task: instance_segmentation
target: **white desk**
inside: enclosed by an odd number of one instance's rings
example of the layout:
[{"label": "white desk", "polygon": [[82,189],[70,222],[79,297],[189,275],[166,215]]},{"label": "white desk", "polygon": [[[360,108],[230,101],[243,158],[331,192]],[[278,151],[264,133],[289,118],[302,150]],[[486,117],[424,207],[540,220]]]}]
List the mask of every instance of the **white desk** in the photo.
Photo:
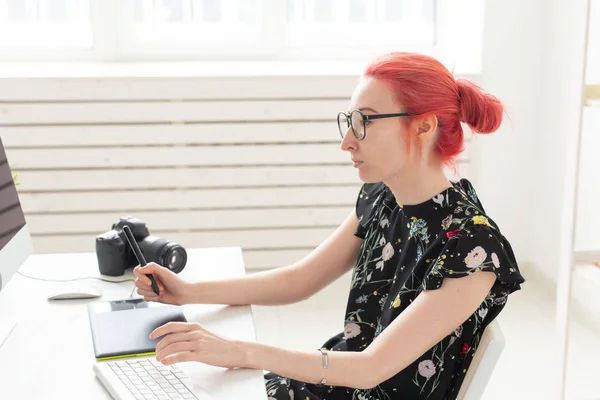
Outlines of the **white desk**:
[{"label": "white desk", "polygon": [[[94,375],[92,368],[95,362],[86,305],[91,301],[129,298],[133,286],[132,282],[116,284],[92,280],[85,281],[100,286],[104,293],[100,299],[47,301],[47,293],[63,283],[37,281],[16,274],[0,294],[0,315],[13,318],[19,322],[0,349],[0,399],[110,399],[111,397]],[[195,363],[184,363],[179,366],[192,377],[198,385],[208,392],[216,399],[267,399],[262,370],[231,370]],[[230,338],[248,341],[256,341],[252,314],[249,306],[234,307],[219,305],[187,305],[183,307],[187,320],[198,322],[213,332]],[[19,270],[25,274],[46,279],[66,279],[91,276],[100,277],[95,253],[32,255]],[[188,263],[179,276],[187,280],[212,279],[239,276],[245,274],[241,250],[234,247],[226,248],[188,250]],[[134,277],[129,270],[124,276],[109,279],[121,280]]]}]

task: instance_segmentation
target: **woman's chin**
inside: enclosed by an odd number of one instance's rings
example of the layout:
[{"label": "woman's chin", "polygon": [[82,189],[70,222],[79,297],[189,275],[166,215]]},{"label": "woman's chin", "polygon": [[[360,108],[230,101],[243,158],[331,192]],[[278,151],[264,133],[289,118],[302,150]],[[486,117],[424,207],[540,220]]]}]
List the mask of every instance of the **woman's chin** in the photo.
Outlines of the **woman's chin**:
[{"label": "woman's chin", "polygon": [[373,183],[381,181],[374,175],[367,170],[361,167],[358,171],[358,175],[360,180],[365,183]]}]

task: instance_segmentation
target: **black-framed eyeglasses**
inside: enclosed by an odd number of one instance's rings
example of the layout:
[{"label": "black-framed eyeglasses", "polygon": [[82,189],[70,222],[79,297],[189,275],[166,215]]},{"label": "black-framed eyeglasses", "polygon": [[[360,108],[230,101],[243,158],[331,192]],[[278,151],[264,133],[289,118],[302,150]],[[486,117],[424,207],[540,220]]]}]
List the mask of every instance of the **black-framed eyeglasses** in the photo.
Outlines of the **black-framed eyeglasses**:
[{"label": "black-framed eyeglasses", "polygon": [[339,130],[342,140],[350,127],[354,135],[359,140],[363,140],[366,136],[366,128],[370,121],[378,119],[397,117],[413,116],[418,114],[407,113],[377,114],[365,115],[359,110],[352,110],[349,114],[344,112],[338,113],[337,120]]}]

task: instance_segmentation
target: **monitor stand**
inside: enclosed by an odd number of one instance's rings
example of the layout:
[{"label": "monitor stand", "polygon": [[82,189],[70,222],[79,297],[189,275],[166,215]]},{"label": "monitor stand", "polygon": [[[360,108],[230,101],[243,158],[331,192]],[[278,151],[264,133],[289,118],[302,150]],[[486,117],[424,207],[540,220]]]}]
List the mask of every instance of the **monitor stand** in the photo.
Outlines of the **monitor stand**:
[{"label": "monitor stand", "polygon": [[16,325],[16,321],[14,320],[2,317],[1,319],[0,317],[0,348],[1,348],[6,339],[9,337]]}]

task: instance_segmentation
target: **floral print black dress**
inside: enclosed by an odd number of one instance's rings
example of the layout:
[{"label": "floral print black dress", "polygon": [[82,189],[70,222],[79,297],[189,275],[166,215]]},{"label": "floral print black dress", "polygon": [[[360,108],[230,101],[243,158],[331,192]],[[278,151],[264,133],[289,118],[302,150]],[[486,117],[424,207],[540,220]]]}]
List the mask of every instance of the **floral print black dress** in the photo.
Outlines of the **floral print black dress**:
[{"label": "floral print black dress", "polygon": [[355,235],[364,239],[353,273],[343,332],[327,341],[323,346],[331,351],[362,351],[424,290],[440,289],[444,278],[458,278],[480,271],[493,271],[498,279],[480,307],[460,326],[407,367],[376,387],[368,390],[336,386],[319,386],[268,373],[264,377],[269,400],[319,400],[417,399],[442,400],[455,399],[485,327],[504,309],[509,294],[519,289],[524,280],[519,271],[511,246],[493,221],[486,214],[469,180],[463,179],[424,203],[407,206],[399,205],[390,189],[383,183],[363,184],[355,207],[360,223]]}]

